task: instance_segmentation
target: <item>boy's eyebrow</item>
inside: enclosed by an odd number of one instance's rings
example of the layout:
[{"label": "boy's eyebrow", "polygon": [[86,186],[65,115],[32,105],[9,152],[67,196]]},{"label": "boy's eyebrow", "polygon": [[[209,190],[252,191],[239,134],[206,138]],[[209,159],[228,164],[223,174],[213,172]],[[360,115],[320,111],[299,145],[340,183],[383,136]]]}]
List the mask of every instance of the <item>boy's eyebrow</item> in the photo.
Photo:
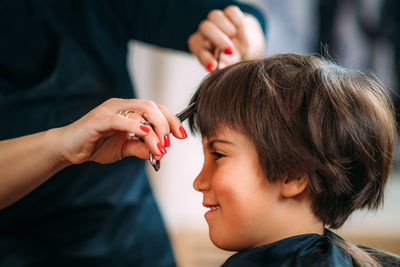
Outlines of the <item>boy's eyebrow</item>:
[{"label": "boy's eyebrow", "polygon": [[215,143],[219,143],[228,144],[232,145],[233,143],[226,140],[220,139],[214,139],[212,140],[207,143],[207,147],[210,148],[212,148],[213,147]]}]

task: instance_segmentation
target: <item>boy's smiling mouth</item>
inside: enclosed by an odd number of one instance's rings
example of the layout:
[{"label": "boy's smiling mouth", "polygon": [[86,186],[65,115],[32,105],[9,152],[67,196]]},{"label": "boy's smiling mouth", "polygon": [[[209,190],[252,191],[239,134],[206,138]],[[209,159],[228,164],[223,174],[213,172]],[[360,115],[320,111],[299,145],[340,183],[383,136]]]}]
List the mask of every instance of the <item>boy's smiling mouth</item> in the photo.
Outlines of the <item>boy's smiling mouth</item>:
[{"label": "boy's smiling mouth", "polygon": [[218,204],[215,204],[203,203],[203,206],[207,208],[210,208],[212,210],[216,209],[220,207]]},{"label": "boy's smiling mouth", "polygon": [[205,213],[204,216],[206,217],[211,214],[217,211],[220,207],[218,204],[215,204],[203,203],[203,206],[209,209],[211,209]]}]

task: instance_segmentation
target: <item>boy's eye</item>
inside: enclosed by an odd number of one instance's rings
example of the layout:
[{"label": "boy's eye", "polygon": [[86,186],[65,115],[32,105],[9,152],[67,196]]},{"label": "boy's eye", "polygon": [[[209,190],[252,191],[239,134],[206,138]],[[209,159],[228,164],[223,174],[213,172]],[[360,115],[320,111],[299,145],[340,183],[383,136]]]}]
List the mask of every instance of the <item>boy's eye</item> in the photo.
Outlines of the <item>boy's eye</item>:
[{"label": "boy's eye", "polygon": [[217,160],[225,156],[226,155],[216,152],[212,152],[211,154],[215,157],[214,160]]}]

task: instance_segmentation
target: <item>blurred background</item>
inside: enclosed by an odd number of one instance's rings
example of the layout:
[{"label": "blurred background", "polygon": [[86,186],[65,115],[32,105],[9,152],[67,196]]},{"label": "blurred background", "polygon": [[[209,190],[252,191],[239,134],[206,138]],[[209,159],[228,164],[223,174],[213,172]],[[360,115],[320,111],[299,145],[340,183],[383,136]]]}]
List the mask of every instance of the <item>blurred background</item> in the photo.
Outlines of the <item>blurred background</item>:
[{"label": "blurred background", "polygon": [[[400,36],[399,27],[399,1],[394,0],[254,0],[249,1],[262,7],[269,21],[265,56],[281,53],[329,53],[333,59],[346,67],[373,71],[389,89],[396,106],[400,105],[398,100]],[[179,266],[218,266],[232,253],[219,250],[209,241],[207,224],[203,216],[206,210],[202,206],[202,195],[193,189],[192,184],[202,166],[203,160],[200,137],[190,135],[185,141],[171,140],[171,147],[162,161],[161,170],[156,173],[148,166],[152,186],[165,220]],[[153,47],[132,41],[130,48],[129,67],[135,78],[135,84],[140,98],[153,100],[166,106],[173,112],[177,112],[186,106],[192,94],[207,73],[194,57],[185,53]],[[344,238],[357,242],[400,254],[400,214],[398,206],[400,202],[400,174],[397,159],[387,188],[384,207],[376,212],[356,212],[339,232]]]}]

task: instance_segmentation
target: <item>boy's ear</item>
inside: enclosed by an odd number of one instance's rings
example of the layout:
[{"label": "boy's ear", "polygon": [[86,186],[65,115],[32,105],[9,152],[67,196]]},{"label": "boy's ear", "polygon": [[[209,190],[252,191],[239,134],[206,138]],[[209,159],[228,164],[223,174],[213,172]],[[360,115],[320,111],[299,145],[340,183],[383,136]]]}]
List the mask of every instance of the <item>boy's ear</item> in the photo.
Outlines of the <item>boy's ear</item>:
[{"label": "boy's ear", "polygon": [[288,198],[292,198],[297,196],[306,190],[308,183],[308,175],[294,176],[289,175],[289,176],[282,178],[280,182],[281,184],[281,192],[282,196]]}]

